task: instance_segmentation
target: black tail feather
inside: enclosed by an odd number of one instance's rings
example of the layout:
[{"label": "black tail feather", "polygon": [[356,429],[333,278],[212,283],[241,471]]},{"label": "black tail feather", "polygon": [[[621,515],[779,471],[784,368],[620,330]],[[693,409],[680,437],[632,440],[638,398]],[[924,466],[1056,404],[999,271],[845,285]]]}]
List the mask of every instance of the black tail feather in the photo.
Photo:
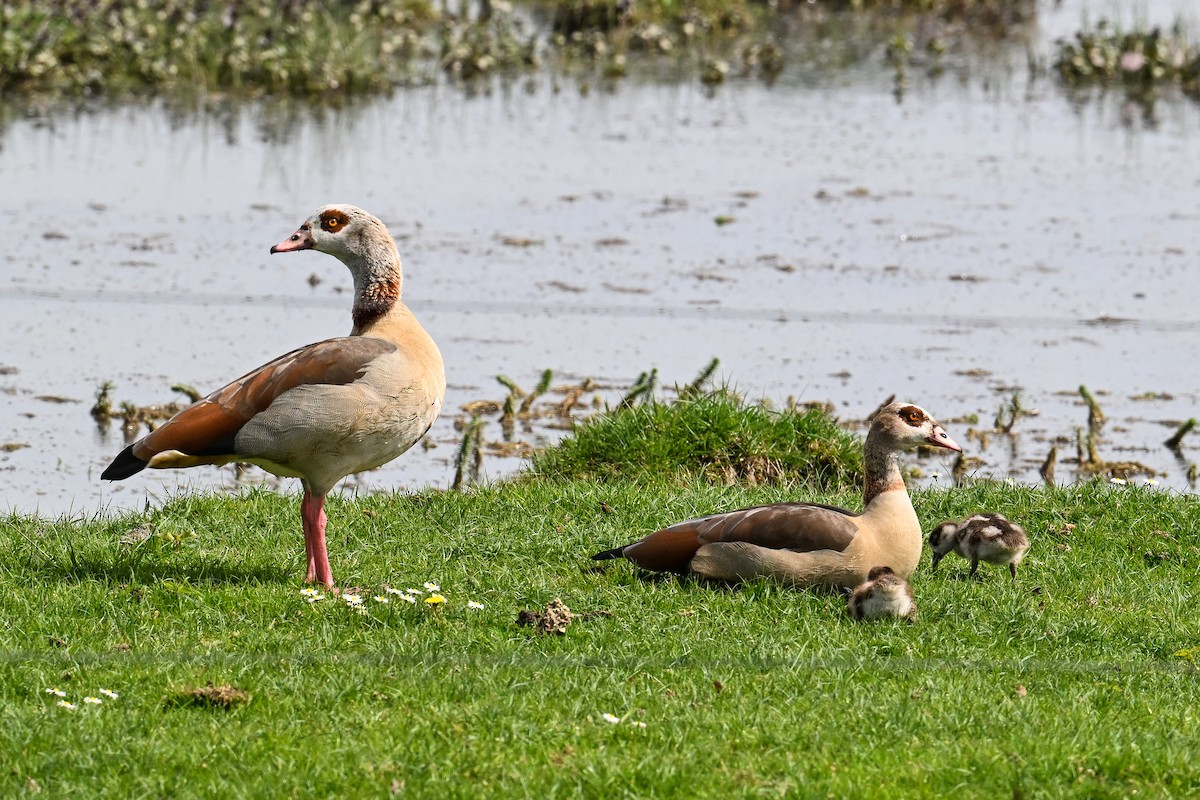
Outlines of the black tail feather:
[{"label": "black tail feather", "polygon": [[147,466],[147,462],[133,455],[133,446],[131,445],[119,454],[101,474],[101,479],[112,481],[125,479],[143,470]]},{"label": "black tail feather", "polygon": [[590,559],[599,561],[616,559],[624,557],[624,551],[628,545],[625,545],[595,554]]}]

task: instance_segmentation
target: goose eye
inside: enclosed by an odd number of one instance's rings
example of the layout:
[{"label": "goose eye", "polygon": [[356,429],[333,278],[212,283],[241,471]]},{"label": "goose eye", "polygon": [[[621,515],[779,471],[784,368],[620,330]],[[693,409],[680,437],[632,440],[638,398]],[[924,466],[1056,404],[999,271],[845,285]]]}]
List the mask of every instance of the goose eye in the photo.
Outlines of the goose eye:
[{"label": "goose eye", "polygon": [[327,232],[335,233],[339,232],[341,228],[346,226],[348,221],[344,214],[336,211],[331,211],[321,216],[320,222],[321,228]]}]

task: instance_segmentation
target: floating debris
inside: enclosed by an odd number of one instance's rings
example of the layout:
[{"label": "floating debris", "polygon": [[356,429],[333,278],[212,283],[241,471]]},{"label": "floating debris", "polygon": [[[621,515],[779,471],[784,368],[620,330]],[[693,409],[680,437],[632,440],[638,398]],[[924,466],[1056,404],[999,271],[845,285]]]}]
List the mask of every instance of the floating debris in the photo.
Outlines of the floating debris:
[{"label": "floating debris", "polygon": [[1094,435],[1098,434],[1106,420],[1105,416],[1098,403],[1085,385],[1080,385],[1079,392],[1089,410],[1088,423],[1089,431]]},{"label": "floating debris", "polygon": [[1011,397],[1006,403],[1002,403],[996,415],[994,427],[997,432],[1011,436],[1016,423],[1022,416],[1036,416],[1040,413],[1034,409],[1026,409],[1022,403],[1020,389],[1013,391]]},{"label": "floating debris", "polygon": [[1058,454],[1057,447],[1052,445],[1046,458],[1039,468],[1039,473],[1046,485],[1051,487],[1055,485],[1055,469]]},{"label": "floating debris", "polygon": [[482,466],[482,459],[483,455],[480,446],[482,436],[483,420],[475,415],[468,424],[458,451],[455,463],[455,476],[451,486],[452,490],[457,491],[477,483]]},{"label": "floating debris", "polygon": [[1165,446],[1174,451],[1179,451],[1181,448],[1182,439],[1196,427],[1198,421],[1194,418],[1190,418],[1181,425],[1174,435],[1164,442]]}]

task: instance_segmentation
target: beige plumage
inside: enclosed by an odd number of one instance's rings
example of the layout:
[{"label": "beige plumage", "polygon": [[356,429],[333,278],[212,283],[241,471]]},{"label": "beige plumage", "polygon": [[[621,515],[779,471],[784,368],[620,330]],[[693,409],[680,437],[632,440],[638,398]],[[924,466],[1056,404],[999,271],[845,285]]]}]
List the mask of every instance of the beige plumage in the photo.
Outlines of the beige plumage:
[{"label": "beige plumage", "polygon": [[900,577],[910,576],[919,561],[923,535],[899,469],[899,453],[925,444],[960,452],[960,448],[922,407],[904,403],[892,403],[881,410],[873,420],[864,444],[864,510],[860,513],[816,503],[781,503],[722,513],[680,522],[655,532],[634,543],[595,554],[594,560],[625,558],[651,570],[689,571],[710,578],[736,581],[766,576],[796,586],[825,585],[850,589],[863,582],[872,566],[887,565]]},{"label": "beige plumage", "polygon": [[406,451],[424,435],[441,411],[445,390],[444,366],[436,344],[401,300],[402,265],[394,241],[381,220],[354,206],[332,205],[318,209],[291,237],[271,248],[271,254],[312,249],[335,256],[349,268],[355,284],[351,334],[299,348],[252,371],[186,409],[120,453],[101,475],[106,480],[123,480],[147,467],[160,469],[235,462],[253,463],[276,475],[301,478],[304,491],[301,509],[307,558],[306,580],[333,586],[325,542],[324,497],[345,476],[381,466]]}]

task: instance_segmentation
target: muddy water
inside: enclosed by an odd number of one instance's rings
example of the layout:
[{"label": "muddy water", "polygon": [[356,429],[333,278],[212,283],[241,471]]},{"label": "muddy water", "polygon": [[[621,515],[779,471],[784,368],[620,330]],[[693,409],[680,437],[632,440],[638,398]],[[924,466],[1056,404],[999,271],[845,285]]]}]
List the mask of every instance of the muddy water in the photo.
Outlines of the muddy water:
[{"label": "muddy water", "polygon": [[[0,509],[56,516],[145,507],[176,492],[234,485],[231,468],[144,474],[114,486],[97,475],[125,442],[117,425],[98,429],[87,413],[97,386],[112,380],[115,399],[146,403],[173,399],[168,386],[180,380],[206,391],[290,348],[349,330],[348,275],[335,259],[313,253],[269,256],[267,250],[323,202],[354,202],[380,215],[397,236],[406,267],[405,298],[442,346],[449,373],[447,413],[431,433],[432,445],[349,483],[351,490],[449,485],[463,403],[506,394],[494,377],[504,373],[529,388],[550,367],[558,384],[594,377],[612,399],[642,371],[657,366],[665,383],[686,382],[713,356],[722,359],[718,377],[751,396],[831,402],[846,419],[859,419],[892,393],[929,407],[982,463],[975,473],[1033,483],[1051,442],[1073,458],[1075,429],[1087,419],[1076,389],[1084,383],[1097,394],[1109,419],[1100,447],[1102,457],[1147,463],[1160,486],[1188,491],[1187,466],[1200,458],[1200,433],[1185,441],[1181,458],[1160,446],[1179,422],[1200,412],[1200,322],[1195,311],[1200,242],[1200,108],[1165,96],[1150,121],[1112,97],[1071,103],[1050,79],[1030,80],[1016,55],[988,72],[913,78],[903,103],[895,102],[889,73],[872,69],[818,80],[788,75],[774,87],[738,82],[710,95],[697,86],[625,82],[616,93],[581,93],[543,77],[474,97],[441,86],[412,90],[333,114],[260,107],[181,118],[155,106],[17,121],[0,134],[0,202],[7,224],[0,267]],[[1037,415],[1020,419],[1016,437],[965,442],[968,428],[990,428],[998,408],[1015,390]],[[509,474],[521,461],[491,456],[483,464],[488,478]],[[947,482],[949,464],[921,462],[927,476]],[[559,434],[541,427],[516,435],[537,444]],[[1062,11],[1042,17],[1047,30],[1064,23]],[[1069,464],[1059,463],[1058,481],[1073,479]]]}]

